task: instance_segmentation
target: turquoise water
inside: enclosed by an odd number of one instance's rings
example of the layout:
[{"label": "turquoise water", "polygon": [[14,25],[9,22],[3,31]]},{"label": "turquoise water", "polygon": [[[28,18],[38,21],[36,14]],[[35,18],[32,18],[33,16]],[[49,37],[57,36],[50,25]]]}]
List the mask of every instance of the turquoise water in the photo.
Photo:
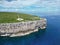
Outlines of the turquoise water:
[{"label": "turquoise water", "polygon": [[39,30],[38,32],[32,33],[32,34],[21,37],[16,37],[12,38],[8,37],[0,37],[0,45],[60,45],[60,16],[41,16],[47,18],[47,28],[44,30]]}]

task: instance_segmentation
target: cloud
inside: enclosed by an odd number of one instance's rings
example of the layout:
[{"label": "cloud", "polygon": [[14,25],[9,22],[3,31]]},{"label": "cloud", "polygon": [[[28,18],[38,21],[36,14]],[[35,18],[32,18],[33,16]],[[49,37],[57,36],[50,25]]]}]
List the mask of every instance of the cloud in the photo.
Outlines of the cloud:
[{"label": "cloud", "polygon": [[16,9],[20,9],[17,11],[27,11],[28,13],[28,11],[41,12],[59,12],[60,10],[60,0],[9,0],[11,1],[7,0],[3,0],[1,1],[0,2],[0,12],[1,10],[6,11],[16,11]]},{"label": "cloud", "polygon": [[14,1],[16,0],[11,0],[11,2],[9,2],[5,0],[3,1],[2,1],[1,5],[4,7],[10,8],[8,7],[18,8],[19,6],[19,8],[27,6],[34,4],[37,0],[18,0]]}]

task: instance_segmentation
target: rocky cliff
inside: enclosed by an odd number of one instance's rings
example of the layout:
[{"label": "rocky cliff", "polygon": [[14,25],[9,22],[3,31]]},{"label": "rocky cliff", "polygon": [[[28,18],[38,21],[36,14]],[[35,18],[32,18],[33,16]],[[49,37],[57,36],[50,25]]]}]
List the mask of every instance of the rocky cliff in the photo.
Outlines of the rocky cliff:
[{"label": "rocky cliff", "polygon": [[34,32],[38,31],[39,27],[41,29],[45,29],[46,27],[46,19],[42,18],[40,20],[32,21],[24,22],[12,23],[1,23],[0,26],[0,36],[7,36],[11,37],[18,36],[23,36],[31,33]]}]

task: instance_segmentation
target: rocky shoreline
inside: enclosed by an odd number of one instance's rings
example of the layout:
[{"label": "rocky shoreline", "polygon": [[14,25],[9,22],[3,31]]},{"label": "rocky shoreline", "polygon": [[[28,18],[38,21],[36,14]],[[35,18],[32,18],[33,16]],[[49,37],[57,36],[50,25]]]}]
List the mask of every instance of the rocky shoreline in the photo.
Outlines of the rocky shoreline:
[{"label": "rocky shoreline", "polygon": [[44,18],[39,19],[41,20],[32,21],[24,22],[12,23],[4,23],[0,24],[0,36],[9,36],[9,37],[22,36],[27,35],[34,32],[38,31],[39,27],[41,29],[45,29],[47,24],[46,23],[46,19]]}]

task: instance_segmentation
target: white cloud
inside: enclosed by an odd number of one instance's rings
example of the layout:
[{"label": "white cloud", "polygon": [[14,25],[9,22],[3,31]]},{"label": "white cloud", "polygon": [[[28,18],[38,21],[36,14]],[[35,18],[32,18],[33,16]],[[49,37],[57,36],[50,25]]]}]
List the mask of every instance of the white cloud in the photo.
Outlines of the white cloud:
[{"label": "white cloud", "polygon": [[31,5],[37,2],[37,0],[23,0],[25,1],[19,0],[9,2],[4,0],[5,1],[2,1],[1,5],[4,7],[14,7],[14,8],[27,6]]},{"label": "white cloud", "polygon": [[[17,11],[23,11],[21,10],[26,11],[38,11],[43,12],[47,12],[51,11],[49,12],[58,11],[60,10],[60,0],[13,0],[9,2],[10,1],[2,0],[4,1],[0,1],[0,6],[4,8],[7,8],[5,9],[1,9],[3,10],[12,11],[10,10],[16,11],[16,8],[20,10]],[[12,9],[13,8],[15,9]]]}]

